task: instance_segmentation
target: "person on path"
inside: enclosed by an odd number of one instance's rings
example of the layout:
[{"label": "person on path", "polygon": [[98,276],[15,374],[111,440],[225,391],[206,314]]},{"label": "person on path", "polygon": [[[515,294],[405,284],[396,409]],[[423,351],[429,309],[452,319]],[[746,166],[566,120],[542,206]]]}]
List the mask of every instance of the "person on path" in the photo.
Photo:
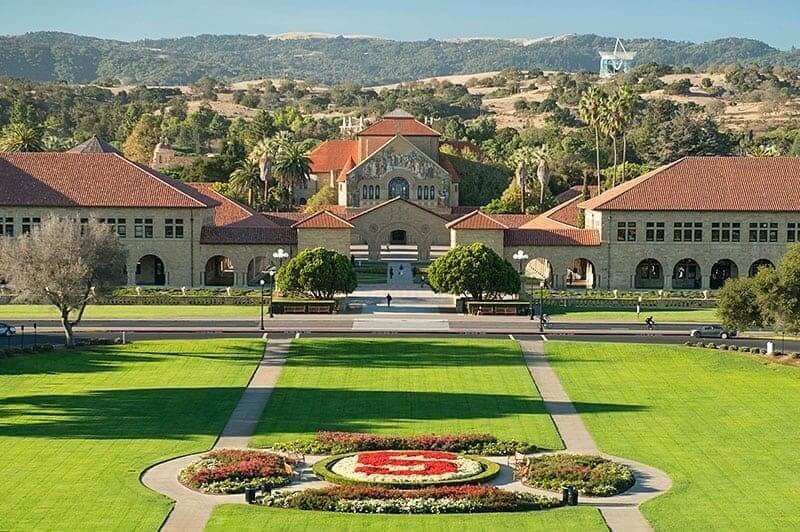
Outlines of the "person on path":
[{"label": "person on path", "polygon": [[389,270],[389,275],[390,279],[392,279],[394,274],[394,271],[392,267],[390,267]]},{"label": "person on path", "polygon": [[636,311],[637,319],[639,319],[641,310],[640,304],[637,303],[636,307]]},{"label": "person on path", "polygon": [[390,307],[391,305],[392,297],[390,293],[387,293],[386,299],[387,303],[387,307]]}]

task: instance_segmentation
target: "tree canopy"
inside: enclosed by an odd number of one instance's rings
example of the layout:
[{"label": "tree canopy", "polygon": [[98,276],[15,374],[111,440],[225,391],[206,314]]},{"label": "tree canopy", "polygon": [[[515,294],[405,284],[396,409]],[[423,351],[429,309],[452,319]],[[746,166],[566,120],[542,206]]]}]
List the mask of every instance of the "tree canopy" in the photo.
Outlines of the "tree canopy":
[{"label": "tree canopy", "polygon": [[353,267],[349,259],[340,253],[320,247],[304,250],[291,259],[288,263],[279,269],[276,275],[276,285],[282,293],[310,295],[318,299],[331,299],[337,294],[346,294],[354,291],[358,285]]},{"label": "tree canopy", "polygon": [[517,294],[520,289],[520,278],[512,265],[483,243],[474,243],[466,246],[457,246],[433,261],[428,270],[429,275],[428,280],[432,288],[437,292],[465,296],[477,300],[496,298],[504,294]]}]

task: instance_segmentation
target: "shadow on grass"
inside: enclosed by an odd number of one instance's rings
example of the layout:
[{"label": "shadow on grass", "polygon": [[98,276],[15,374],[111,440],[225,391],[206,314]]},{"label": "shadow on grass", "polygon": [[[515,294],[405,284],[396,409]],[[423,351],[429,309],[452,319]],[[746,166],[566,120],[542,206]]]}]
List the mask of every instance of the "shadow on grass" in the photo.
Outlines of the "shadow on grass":
[{"label": "shadow on grass", "polygon": [[[310,435],[320,430],[367,432],[382,428],[399,426],[416,421],[479,419],[495,419],[520,415],[547,415],[542,399],[523,396],[495,394],[351,390],[312,388],[277,388],[273,392],[262,419],[266,420],[262,427],[262,436],[272,433],[306,433]],[[645,410],[641,405],[597,403],[573,403],[579,411],[604,412],[624,412]]]},{"label": "shadow on grass", "polygon": [[293,367],[322,368],[416,368],[441,367],[490,367],[523,365],[523,359],[518,344],[503,340],[469,342],[463,341],[424,339],[426,340],[351,339],[342,340],[328,340],[318,339],[295,342],[292,346],[287,365]]}]

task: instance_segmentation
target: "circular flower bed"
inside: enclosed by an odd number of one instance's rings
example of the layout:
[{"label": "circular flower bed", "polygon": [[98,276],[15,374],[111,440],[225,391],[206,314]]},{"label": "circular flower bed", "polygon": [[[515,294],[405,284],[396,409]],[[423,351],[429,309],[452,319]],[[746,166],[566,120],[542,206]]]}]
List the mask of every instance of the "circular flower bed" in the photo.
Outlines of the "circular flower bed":
[{"label": "circular flower bed", "polygon": [[255,451],[224,449],[210,452],[182,470],[179,475],[180,482],[187,486],[205,493],[221,494],[242,492],[249,487],[262,490],[283,486],[289,483],[293,472],[292,463],[285,458],[275,454]]},{"label": "circular flower bed", "polygon": [[522,467],[521,475],[529,485],[543,489],[556,491],[567,485],[574,486],[581,494],[593,496],[612,496],[623,492],[633,486],[635,481],[633,474],[629,467],[597,456],[584,455],[556,454],[534,457],[530,458]]},{"label": "circular flower bed", "polygon": [[499,474],[499,465],[482,458],[441,451],[409,450],[371,451],[334,456],[314,464],[314,470],[317,475],[330,482],[341,484],[376,484],[395,487],[416,487],[476,483],[485,481]]},{"label": "circular flower bed", "polygon": [[443,486],[409,490],[371,486],[339,486],[269,494],[259,500],[261,504],[274,507],[307,510],[355,513],[377,513],[428,514],[451,513],[508,512],[539,510],[561,506],[561,501],[555,498],[525,493],[507,491],[488,486],[471,486]]}]

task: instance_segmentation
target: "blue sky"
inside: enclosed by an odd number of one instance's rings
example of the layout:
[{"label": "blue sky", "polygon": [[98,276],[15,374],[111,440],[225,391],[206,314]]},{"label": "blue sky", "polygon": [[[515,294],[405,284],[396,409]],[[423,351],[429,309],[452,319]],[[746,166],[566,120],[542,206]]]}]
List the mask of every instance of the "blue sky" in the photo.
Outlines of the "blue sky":
[{"label": "blue sky", "polygon": [[548,1],[528,0],[361,0],[125,0],[0,0],[0,34],[17,34],[30,31],[53,30],[125,40],[215,33],[272,34],[293,31],[326,32],[340,34],[365,34],[404,40],[459,37],[532,37],[570,33],[590,33],[627,37],[657,37],[679,40],[703,41],[729,36],[756,38],[783,50],[800,44],[800,0],[694,0]]}]

